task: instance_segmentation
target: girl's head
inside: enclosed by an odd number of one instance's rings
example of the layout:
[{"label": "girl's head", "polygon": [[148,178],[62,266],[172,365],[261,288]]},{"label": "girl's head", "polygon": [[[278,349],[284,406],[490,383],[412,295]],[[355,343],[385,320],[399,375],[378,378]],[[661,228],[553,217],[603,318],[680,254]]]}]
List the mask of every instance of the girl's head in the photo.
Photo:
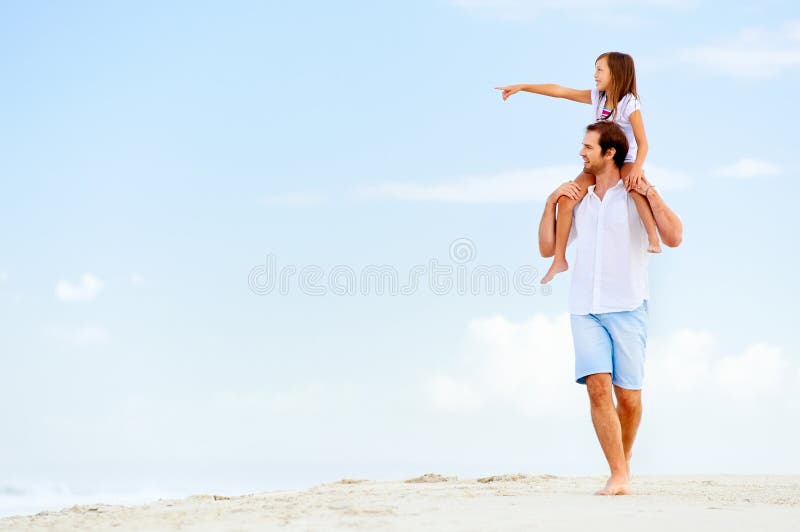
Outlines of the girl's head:
[{"label": "girl's head", "polygon": [[608,52],[600,55],[597,59],[595,65],[595,79],[598,90],[606,92],[606,101],[613,107],[620,101],[622,97],[629,93],[633,94],[637,98],[635,69],[633,59],[630,55],[618,52]]}]

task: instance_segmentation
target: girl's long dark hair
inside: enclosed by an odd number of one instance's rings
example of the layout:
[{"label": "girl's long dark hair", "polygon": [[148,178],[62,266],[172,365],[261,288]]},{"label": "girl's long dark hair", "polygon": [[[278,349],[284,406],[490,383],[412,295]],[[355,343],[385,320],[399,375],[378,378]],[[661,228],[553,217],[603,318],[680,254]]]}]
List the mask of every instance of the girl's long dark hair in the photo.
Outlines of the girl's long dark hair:
[{"label": "girl's long dark hair", "polygon": [[616,108],[620,101],[626,94],[630,93],[637,98],[635,68],[633,58],[628,54],[617,52],[607,52],[598,56],[595,63],[605,57],[611,74],[611,81],[609,89],[606,91],[606,106],[611,109],[616,113]]}]

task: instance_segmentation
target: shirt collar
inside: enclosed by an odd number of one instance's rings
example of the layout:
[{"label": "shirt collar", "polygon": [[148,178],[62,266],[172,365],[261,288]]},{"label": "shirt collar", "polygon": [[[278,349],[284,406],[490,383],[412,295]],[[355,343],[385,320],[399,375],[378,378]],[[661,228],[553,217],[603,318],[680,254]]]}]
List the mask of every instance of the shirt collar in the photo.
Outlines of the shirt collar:
[{"label": "shirt collar", "polygon": [[[609,188],[607,192],[611,190],[620,188],[624,188],[624,181],[620,178],[617,182],[616,184]],[[596,187],[596,184],[588,187],[587,190],[588,193],[597,196],[594,192]]]}]

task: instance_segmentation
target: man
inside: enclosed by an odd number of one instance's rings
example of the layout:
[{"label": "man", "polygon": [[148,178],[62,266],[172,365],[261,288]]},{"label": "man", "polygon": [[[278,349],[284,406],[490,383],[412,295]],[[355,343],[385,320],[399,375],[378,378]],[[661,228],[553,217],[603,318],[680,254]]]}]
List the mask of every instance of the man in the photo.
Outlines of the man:
[{"label": "man", "polygon": [[[628,147],[625,135],[615,123],[599,122],[587,127],[580,154],[584,162],[584,170],[596,176],[596,184],[589,187],[585,198],[576,205],[569,242],[576,242],[576,256],[569,299],[575,355],[575,381],[586,385],[590,401],[592,423],[612,473],[599,495],[621,495],[630,493],[629,482],[632,448],[642,413],[641,394],[645,358],[648,287],[647,256],[648,237],[633,200],[621,179],[620,172]],[[646,197],[651,207],[663,244],[672,247],[678,246],[682,238],[682,223],[647,180],[643,179],[632,189]],[[568,182],[559,187],[547,200],[539,229],[539,244],[542,257],[550,257],[554,254],[556,201],[563,194],[577,199],[578,185]],[[617,403],[615,408],[612,391]]]}]

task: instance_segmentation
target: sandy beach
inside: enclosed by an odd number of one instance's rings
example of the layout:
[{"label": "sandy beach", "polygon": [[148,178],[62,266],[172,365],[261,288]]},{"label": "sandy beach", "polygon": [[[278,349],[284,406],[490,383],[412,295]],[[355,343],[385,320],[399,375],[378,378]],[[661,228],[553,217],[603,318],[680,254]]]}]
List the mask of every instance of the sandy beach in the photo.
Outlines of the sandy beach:
[{"label": "sandy beach", "polygon": [[236,496],[217,494],[196,495],[180,500],[163,499],[139,507],[102,504],[75,506],[56,512],[45,512],[32,516],[16,516],[0,520],[0,530],[36,531],[41,530],[179,530],[202,531],[285,530],[573,530],[592,524],[592,530],[638,530],[661,531],[690,530],[795,531],[800,529],[800,476],[657,476],[633,478],[631,496],[604,497],[592,494],[605,483],[603,477],[558,477],[550,475],[508,474],[482,478],[463,479],[432,474],[398,481],[374,481],[363,479],[343,479],[302,490],[284,490]]}]

